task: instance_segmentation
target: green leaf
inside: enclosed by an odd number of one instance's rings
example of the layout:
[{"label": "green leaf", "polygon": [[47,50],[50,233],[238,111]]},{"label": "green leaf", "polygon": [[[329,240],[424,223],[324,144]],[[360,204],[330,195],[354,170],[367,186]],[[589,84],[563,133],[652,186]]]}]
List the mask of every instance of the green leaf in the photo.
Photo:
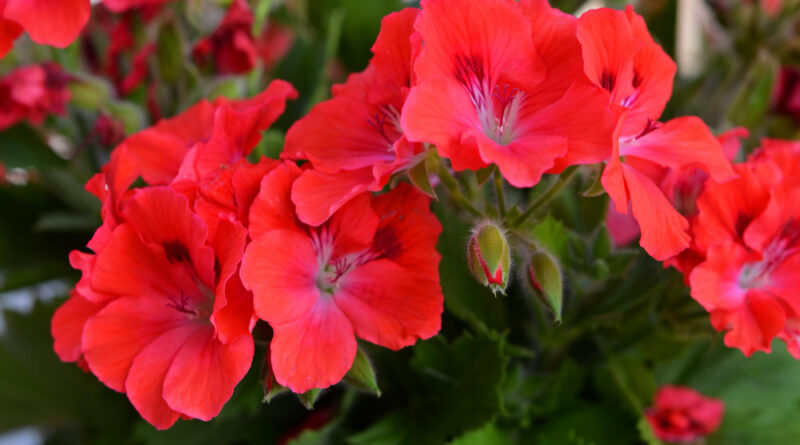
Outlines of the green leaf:
[{"label": "green leaf", "polygon": [[460,436],[451,442],[450,445],[510,445],[513,443],[510,437],[499,429],[493,422],[492,422],[479,429],[471,431],[465,434]]},{"label": "green leaf", "polygon": [[495,169],[494,165],[489,165],[491,166],[475,171],[475,176],[479,186],[482,186],[491,176],[494,172]]},{"label": "green leaf", "polygon": [[605,193],[602,183],[602,178],[603,172],[605,167],[604,164],[595,164],[592,168],[593,175],[591,185],[584,190],[581,195],[585,197],[595,197],[600,196]]},{"label": "green leaf", "polygon": [[175,21],[169,20],[161,26],[159,32],[157,49],[158,65],[162,78],[167,82],[173,82],[177,80],[183,70],[184,57],[183,54],[183,41],[180,30]]},{"label": "green leaf", "polygon": [[549,252],[553,254],[560,260],[566,259],[568,254],[569,238],[567,230],[563,224],[548,214],[544,219],[535,226],[533,230],[533,235],[538,245],[543,247]]},{"label": "green leaf", "polygon": [[500,387],[508,360],[502,353],[502,340],[494,340],[487,337],[475,337],[465,334],[451,344],[439,336],[416,345],[412,366],[416,371],[417,382],[406,409],[394,413],[372,425],[368,429],[349,438],[349,442],[356,445],[365,444],[397,445],[406,444],[422,445],[441,444],[445,439],[482,426],[502,410],[502,399],[500,395]]},{"label": "green leaf", "polygon": [[53,349],[49,323],[56,305],[36,303],[31,313],[23,314],[7,311],[0,314],[5,319],[5,331],[0,337],[0,426],[0,432],[28,425],[45,426],[68,426],[79,429],[85,434],[91,431],[94,436],[116,437],[116,441],[123,441],[126,426],[136,415],[124,396],[107,388],[92,375],[81,370],[74,364],[60,362]]},{"label": "green leaf", "polygon": [[301,394],[297,394],[297,396],[300,401],[307,409],[312,410],[322,391],[322,389],[318,388],[314,388]]},{"label": "green leaf", "polygon": [[429,178],[429,172],[426,160],[423,160],[418,163],[408,171],[408,175],[411,182],[421,191],[432,198],[437,200],[437,196],[434,189],[430,183]]},{"label": "green leaf", "polygon": [[351,368],[345,376],[343,381],[361,390],[373,394],[380,397],[381,392],[378,386],[377,381],[373,367],[367,355],[359,347],[354,362]]},{"label": "green leaf", "polygon": [[661,384],[680,384],[694,388],[705,395],[722,399],[726,406],[722,424],[718,432],[708,437],[706,444],[713,445],[777,444],[786,445],[800,445],[800,422],[796,421],[800,414],[800,363],[787,352],[781,341],[775,340],[772,354],[756,353],[747,359],[739,350],[725,348],[721,341],[712,345],[707,342],[697,343],[680,358],[658,368],[656,375]]}]

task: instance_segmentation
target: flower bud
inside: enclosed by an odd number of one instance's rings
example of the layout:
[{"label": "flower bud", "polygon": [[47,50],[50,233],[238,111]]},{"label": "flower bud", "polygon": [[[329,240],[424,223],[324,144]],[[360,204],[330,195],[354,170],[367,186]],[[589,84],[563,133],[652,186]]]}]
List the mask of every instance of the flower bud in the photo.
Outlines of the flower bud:
[{"label": "flower bud", "polygon": [[526,269],[526,273],[529,284],[534,292],[553,312],[556,321],[561,321],[561,317],[563,302],[562,277],[560,269],[555,259],[549,253],[542,251],[538,251],[533,253]]},{"label": "flower bud", "polygon": [[474,276],[484,285],[490,288],[494,294],[498,292],[504,293],[507,286],[510,270],[510,251],[509,244],[502,230],[494,223],[488,221],[479,224],[474,230],[468,244],[468,259],[469,267]]}]

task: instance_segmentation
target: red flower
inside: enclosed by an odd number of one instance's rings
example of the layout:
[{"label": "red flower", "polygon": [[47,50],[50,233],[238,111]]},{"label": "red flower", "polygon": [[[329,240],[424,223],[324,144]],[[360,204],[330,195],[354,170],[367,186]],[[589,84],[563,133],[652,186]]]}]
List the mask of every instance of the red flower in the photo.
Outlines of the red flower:
[{"label": "red flower", "polygon": [[117,13],[123,12],[135,8],[156,6],[170,1],[171,0],[103,0],[103,4],[110,10]]},{"label": "red flower", "polygon": [[320,225],[352,198],[366,191],[378,191],[384,187],[392,174],[410,166],[422,150],[421,144],[412,144],[406,140],[400,127],[400,113],[413,78],[411,67],[420,45],[412,26],[419,10],[408,8],[383,18],[380,34],[372,48],[374,55],[367,70],[350,76],[346,84],[333,86],[333,98],[314,106],[307,116],[297,121],[288,132],[282,157],[290,159],[309,159],[314,169],[304,171],[292,188],[292,197],[300,220],[310,225]]},{"label": "red flower", "polygon": [[429,199],[405,183],[373,199],[364,193],[346,203],[324,225],[314,228],[301,223],[294,217],[294,207],[290,199],[291,184],[302,173],[294,164],[286,163],[266,174],[261,184],[261,191],[251,207],[249,233],[253,240],[248,246],[243,260],[241,275],[246,287],[253,291],[256,315],[271,325],[274,333],[270,360],[277,382],[299,393],[315,388],[323,388],[339,382],[351,367],[357,350],[356,337],[393,349],[412,345],[418,338],[429,338],[439,331],[443,300],[439,283],[438,268],[440,256],[434,249],[442,227],[428,209]]},{"label": "red flower", "polygon": [[33,123],[41,123],[45,117],[51,114],[64,114],[70,95],[67,87],[68,75],[63,72],[59,66],[53,63],[48,63],[41,65],[34,65],[18,68],[0,80],[0,129],[11,126],[23,120],[27,120]]},{"label": "red flower", "polygon": [[712,323],[718,331],[726,330],[725,345],[741,349],[748,356],[757,351],[771,351],[771,341],[778,336],[786,341],[789,351],[800,359],[800,303],[796,295],[798,271],[800,267],[800,183],[797,179],[800,151],[796,146],[771,141],[747,163],[736,166],[740,178],[725,184],[708,183],[698,201],[699,214],[693,228],[697,249],[705,253],[705,261],[694,268],[689,277],[693,296],[710,313]]},{"label": "red flower", "polygon": [[263,30],[256,43],[258,54],[262,60],[266,70],[269,70],[285,57],[291,48],[295,40],[295,34],[293,30],[278,23],[273,21],[268,21]]},{"label": "red flower", "polygon": [[657,122],[671,93],[675,65],[650,36],[643,19],[629,7],[624,12],[603,8],[590,11],[578,18],[578,37],[582,44],[585,73],[593,82],[606,91],[606,97],[621,113],[612,140],[613,149],[602,179],[603,185],[620,213],[627,213],[630,206],[642,232],[640,244],[654,259],[663,260],[676,254],[689,246],[688,221],[675,210],[659,188],[647,175],[653,166],[680,169],[690,165],[701,168],[718,181],[728,180],[735,176],[722,152],[721,146],[701,120],[695,117],[677,118],[663,124]]},{"label": "red flower", "polygon": [[701,439],[717,430],[722,420],[725,406],[721,400],[706,397],[691,388],[678,386],[662,386],[657,392],[654,407],[650,408],[645,412],[645,416],[655,435],[658,439],[669,442],[689,443]]},{"label": "red flower", "polygon": [[126,394],[143,417],[159,429],[168,428],[181,416],[208,420],[216,416],[250,366],[253,353],[251,295],[242,287],[237,272],[245,244],[246,230],[237,222],[221,221],[226,227],[211,237],[204,222],[189,209],[187,200],[166,186],[137,190],[121,212],[120,220],[103,242],[94,242],[95,255],[74,252],[71,257],[73,264],[82,268],[83,277],[72,296],[57,312],[52,321],[56,350],[64,361],[74,361],[82,357],[92,372],[109,387]]},{"label": "red flower", "polygon": [[772,106],[775,111],[792,116],[796,122],[800,122],[800,70],[788,66],[784,66],[779,73],[776,86],[772,94]]},{"label": "red flower", "polygon": [[234,0],[224,18],[217,29],[212,35],[199,41],[195,46],[192,52],[193,57],[198,64],[202,65],[206,63],[209,58],[213,56],[214,65],[218,73],[226,74],[249,72],[256,65],[257,55],[256,46],[252,32],[253,16],[246,0]]},{"label": "red flower", "polygon": [[544,0],[517,2],[504,0],[431,0],[422,2],[422,11],[415,25],[425,43],[414,68],[420,83],[411,90],[403,111],[402,126],[409,140],[430,142],[436,145],[441,155],[449,158],[456,170],[484,168],[493,162],[511,184],[520,187],[532,186],[538,182],[542,173],[560,169],[569,164],[600,162],[607,158],[613,119],[608,109],[608,102],[598,88],[591,86],[580,68],[580,52],[575,36],[575,19],[549,7]]},{"label": "red flower", "polygon": [[0,57],[4,56],[10,49],[14,41],[24,29],[34,42],[64,48],[75,40],[89,19],[91,6],[90,0],[0,0]]}]

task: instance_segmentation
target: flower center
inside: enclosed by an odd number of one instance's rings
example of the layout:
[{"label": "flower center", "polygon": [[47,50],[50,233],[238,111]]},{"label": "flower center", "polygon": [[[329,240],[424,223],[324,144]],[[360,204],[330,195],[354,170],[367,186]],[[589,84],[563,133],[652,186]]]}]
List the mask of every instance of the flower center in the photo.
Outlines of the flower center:
[{"label": "flower center", "polygon": [[477,114],[483,133],[491,139],[501,145],[506,145],[515,139],[515,125],[526,96],[524,92],[506,83],[501,86],[491,82],[488,74],[484,71],[481,59],[476,56],[471,57],[460,57],[456,59],[456,66],[455,77],[464,87]]}]

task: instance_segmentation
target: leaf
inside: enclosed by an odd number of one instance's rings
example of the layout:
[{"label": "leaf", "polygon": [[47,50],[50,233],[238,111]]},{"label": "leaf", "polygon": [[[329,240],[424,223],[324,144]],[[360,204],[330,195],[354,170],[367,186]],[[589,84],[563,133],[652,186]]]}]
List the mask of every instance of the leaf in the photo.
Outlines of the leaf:
[{"label": "leaf", "polygon": [[563,224],[548,214],[542,221],[536,224],[533,230],[533,236],[538,244],[556,256],[560,260],[566,259],[568,254],[569,238],[567,230]]},{"label": "leaf", "polygon": [[585,197],[595,197],[600,196],[605,193],[601,180],[604,169],[604,164],[597,164],[594,166],[592,166],[593,176],[591,185],[584,190],[581,195]]},{"label": "leaf", "polygon": [[323,389],[318,388],[314,388],[301,394],[297,394],[297,396],[300,401],[306,409],[310,410],[314,409],[314,406],[320,395]]},{"label": "leaf", "polygon": [[134,418],[135,413],[123,396],[107,388],[92,375],[82,371],[74,364],[60,362],[53,351],[50,333],[50,320],[56,305],[36,302],[30,314],[24,314],[8,311],[1,313],[5,320],[5,331],[0,337],[0,425],[0,432],[28,425],[47,426],[68,426],[81,429],[85,435],[93,430],[93,435],[116,436],[120,442],[126,433],[125,426]]},{"label": "leaf", "polygon": [[494,340],[487,337],[475,337],[465,334],[450,345],[441,335],[416,345],[412,366],[420,380],[405,408],[375,423],[366,430],[350,437],[349,442],[353,444],[372,444],[391,445],[412,444],[416,445],[441,444],[445,439],[482,426],[502,410],[502,399],[500,393],[500,385],[504,378],[508,358],[502,354],[502,340]]},{"label": "leaf", "polygon": [[380,397],[381,392],[378,386],[377,381],[373,367],[367,355],[359,348],[351,368],[345,376],[343,381],[358,389],[375,395]]},{"label": "leaf", "polygon": [[408,175],[411,182],[421,191],[432,198],[437,200],[437,196],[434,189],[431,184],[429,178],[429,172],[426,161],[424,160],[418,163],[408,171]]},{"label": "leaf", "polygon": [[494,165],[489,165],[491,166],[475,171],[475,176],[479,186],[483,186],[486,182],[491,176],[494,172],[495,168]]},{"label": "leaf", "polygon": [[460,436],[451,442],[450,445],[511,445],[512,443],[510,437],[499,429],[494,422],[490,422],[483,427]]},{"label": "leaf", "polygon": [[689,386],[708,396],[720,398],[725,402],[725,412],[722,425],[718,431],[707,438],[707,445],[779,444],[786,445],[800,445],[800,424],[796,420],[800,414],[800,363],[787,352],[781,341],[775,340],[772,354],[757,353],[747,359],[739,350],[726,348],[719,341],[712,345],[707,342],[697,343],[680,358],[658,368],[656,375],[660,384],[679,384]]}]

